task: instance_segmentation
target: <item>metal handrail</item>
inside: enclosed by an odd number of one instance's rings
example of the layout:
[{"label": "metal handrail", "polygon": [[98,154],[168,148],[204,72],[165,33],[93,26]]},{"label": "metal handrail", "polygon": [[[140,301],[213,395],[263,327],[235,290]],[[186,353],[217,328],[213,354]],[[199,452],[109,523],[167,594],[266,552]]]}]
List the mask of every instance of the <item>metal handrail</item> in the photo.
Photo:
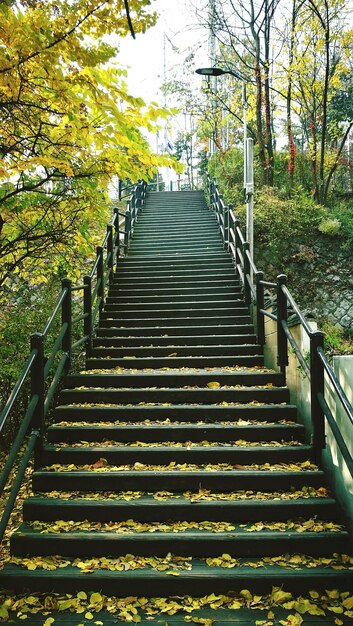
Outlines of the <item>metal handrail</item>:
[{"label": "metal handrail", "polygon": [[330,380],[339,398],[352,426],[353,426],[353,408],[350,403],[347,396],[338,379],[333,369],[329,363],[325,354],[322,348],[318,348],[318,353],[319,357]]},{"label": "metal handrail", "polygon": [[[225,206],[216,182],[207,177],[210,202],[210,208],[215,214],[225,246],[230,252],[233,259],[235,270],[239,276],[243,287],[246,304],[253,303],[253,312],[257,327],[257,338],[260,345],[265,344],[265,329],[264,322],[266,317],[277,323],[277,363],[285,375],[288,362],[288,343],[292,348],[302,368],[310,383],[311,397],[311,417],[313,429],[313,447],[316,458],[320,460],[322,451],[326,445],[325,436],[325,418],[329,424],[344,459],[353,478],[353,459],[346,445],[324,396],[324,377],[326,373],[333,386],[336,395],[353,427],[353,409],[340,383],[325,354],[323,347],[324,334],[320,332],[312,330],[309,323],[286,285],[286,276],[279,275],[276,282],[264,280],[262,272],[258,272],[247,243],[239,226],[239,222],[232,209]],[[295,314],[310,341],[310,363],[308,363],[288,325],[288,309]],[[264,306],[264,289],[275,290],[277,314],[266,310]],[[227,238],[223,226],[227,212],[229,216]],[[251,273],[256,277],[256,289],[253,284]]]},{"label": "metal handrail", "polygon": [[34,361],[37,355],[37,350],[33,349],[31,352],[19,376],[17,381],[14,386],[8,399],[0,415],[0,433],[1,433],[6,422],[16,401],[29,373],[30,373]]},{"label": "metal handrail", "polygon": [[[100,312],[104,303],[106,289],[112,279],[114,268],[118,265],[121,252],[120,229],[124,222],[125,248],[126,253],[139,213],[143,208],[146,197],[146,182],[140,182],[130,186],[128,206],[132,209],[132,220],[128,211],[123,213],[115,209],[113,218],[107,229],[101,246],[97,248],[96,258],[90,272],[81,284],[73,286],[68,278],[62,281],[62,288],[43,332],[32,335],[30,354],[8,399],[0,414],[0,433],[4,428],[26,382],[31,381],[31,392],[26,410],[0,477],[0,492],[4,490],[26,436],[28,440],[18,466],[16,478],[9,492],[0,524],[0,541],[3,536],[18,492],[30,459],[34,453],[35,467],[39,465],[43,447],[43,438],[45,427],[45,419],[54,398],[63,375],[69,371],[72,351],[85,346],[88,355],[92,344],[92,337],[95,319]],[[61,325],[52,341],[52,347],[48,357],[45,356],[45,341],[49,339],[49,333],[58,316],[61,312]],[[80,295],[83,309],[81,313],[72,315],[72,293]],[[78,339],[72,341],[72,328],[83,321],[83,328]]]},{"label": "metal handrail", "polygon": [[55,306],[54,307],[53,311],[42,333],[45,338],[48,335],[49,331],[53,324],[58,312],[61,308],[63,301],[65,298],[67,294],[67,289],[63,289],[60,295],[59,296]]}]

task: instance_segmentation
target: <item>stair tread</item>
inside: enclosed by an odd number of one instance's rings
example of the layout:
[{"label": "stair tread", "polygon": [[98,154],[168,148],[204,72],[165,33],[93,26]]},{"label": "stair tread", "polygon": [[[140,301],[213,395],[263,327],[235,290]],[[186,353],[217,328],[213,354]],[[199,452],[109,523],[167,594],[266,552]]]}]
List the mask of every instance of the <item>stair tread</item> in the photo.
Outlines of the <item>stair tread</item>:
[{"label": "stair tread", "polygon": [[[128,581],[136,579],[170,580],[172,577],[165,571],[160,571],[150,568],[119,571],[115,570],[95,569],[89,572],[89,576],[76,567],[68,565],[51,571],[49,578],[47,570],[27,570],[13,563],[8,563],[0,573],[0,582],[6,574],[14,578],[25,578],[28,582],[35,578],[47,578],[49,587],[55,579],[74,580],[80,583],[80,589],[88,589],[93,581],[98,583],[107,579],[111,579],[115,581]],[[311,567],[313,565],[303,566],[297,566],[293,569],[287,568],[274,564],[267,564],[263,567],[256,567],[256,580],[258,581],[270,578],[272,584],[284,585],[286,581],[295,580],[302,576],[306,576],[311,590],[317,582],[329,580],[335,583],[335,588],[341,580],[353,582],[353,569],[330,569],[326,566]],[[210,567],[198,559],[193,559],[191,570],[178,569],[178,579],[183,578],[192,581],[207,579],[211,582],[215,580],[238,581],[249,583],[249,579],[254,580],[254,564],[259,561],[247,557],[246,562],[251,563],[252,567],[244,565],[232,568]]]},{"label": "stair tread", "polygon": [[[33,555],[9,561],[0,572],[0,583],[7,588],[72,592],[88,590],[123,596],[150,596],[218,593],[248,589],[262,593],[277,585],[280,589],[349,588],[353,582],[353,557],[332,555],[352,548],[339,506],[326,489],[325,472],[313,462],[314,456],[303,425],[296,421],[297,415],[282,373],[265,368],[263,350],[258,343],[249,307],[245,305],[240,277],[222,241],[215,215],[207,208],[200,192],[168,192],[149,195],[135,228],[127,256],[120,258],[100,314],[95,336],[88,350],[85,370],[66,377],[49,425],[41,459],[32,475],[33,494],[23,502],[23,523],[10,539],[12,555]],[[65,520],[63,533],[55,522]]]}]

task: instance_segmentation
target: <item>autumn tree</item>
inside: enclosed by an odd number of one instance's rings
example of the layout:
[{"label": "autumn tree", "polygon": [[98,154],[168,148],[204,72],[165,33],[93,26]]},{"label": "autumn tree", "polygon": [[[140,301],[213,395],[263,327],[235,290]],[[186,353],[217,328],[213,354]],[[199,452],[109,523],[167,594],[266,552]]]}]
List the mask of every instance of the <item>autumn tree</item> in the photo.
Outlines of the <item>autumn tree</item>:
[{"label": "autumn tree", "polygon": [[117,46],[110,42],[131,32],[141,33],[156,21],[148,0],[84,0],[23,0],[19,2],[5,1],[0,4],[0,264],[0,285],[17,273],[32,273],[34,279],[43,280],[50,267],[55,271],[60,265],[69,270],[76,253],[88,250],[90,243],[92,225],[106,218],[108,180],[114,175],[133,181],[150,176],[157,165],[170,164],[170,158],[152,155],[141,130],[155,130],[158,118],[166,114],[155,105],[146,106],[143,100],[129,96],[124,80],[124,71],[114,62]]},{"label": "autumn tree", "polygon": [[277,28],[277,34],[284,44],[282,57],[279,62],[277,88],[281,89],[286,101],[286,124],[289,153],[289,181],[292,188],[295,163],[296,147],[293,129],[294,123],[300,130],[303,138],[301,148],[307,158],[311,174],[313,196],[320,204],[327,201],[333,176],[339,166],[343,149],[353,124],[352,109],[345,104],[349,97],[349,78],[352,68],[351,58],[352,38],[353,33],[349,25],[349,17],[342,0],[292,0],[291,14],[284,29]]},{"label": "autumn tree", "polygon": [[279,0],[251,0],[246,3],[236,0],[219,0],[215,8],[215,17],[212,23],[205,23],[201,13],[199,19],[211,29],[218,42],[218,63],[225,69],[229,69],[238,74],[240,78],[247,83],[249,95],[253,94],[255,119],[254,124],[259,155],[263,173],[263,183],[273,186],[274,180],[274,149],[273,126],[273,106],[270,85],[270,73],[273,62],[271,55],[273,24]]}]

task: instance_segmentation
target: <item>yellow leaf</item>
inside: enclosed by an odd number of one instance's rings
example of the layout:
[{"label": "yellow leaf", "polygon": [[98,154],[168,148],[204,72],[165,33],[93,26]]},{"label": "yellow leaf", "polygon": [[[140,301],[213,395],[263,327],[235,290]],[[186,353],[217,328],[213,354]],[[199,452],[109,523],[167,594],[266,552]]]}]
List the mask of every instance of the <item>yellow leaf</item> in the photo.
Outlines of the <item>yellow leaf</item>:
[{"label": "yellow leaf", "polygon": [[82,591],[81,591],[77,593],[77,597],[80,599],[85,599],[83,600],[87,599],[87,595],[86,592]]},{"label": "yellow leaf", "polygon": [[285,601],[288,601],[292,599],[292,594],[289,592],[285,592],[278,588],[274,588],[272,593],[271,596],[271,600],[276,603],[281,603]]},{"label": "yellow leaf", "polygon": [[85,615],[85,618],[88,619],[93,619],[94,616],[93,615],[91,612],[87,612]]},{"label": "yellow leaf", "polygon": [[211,389],[216,389],[221,387],[221,385],[220,383],[215,381],[210,381],[212,382],[207,383],[207,387]]},{"label": "yellow leaf", "polygon": [[326,595],[331,599],[339,599],[340,595],[338,590],[337,589],[335,590],[325,590]]}]

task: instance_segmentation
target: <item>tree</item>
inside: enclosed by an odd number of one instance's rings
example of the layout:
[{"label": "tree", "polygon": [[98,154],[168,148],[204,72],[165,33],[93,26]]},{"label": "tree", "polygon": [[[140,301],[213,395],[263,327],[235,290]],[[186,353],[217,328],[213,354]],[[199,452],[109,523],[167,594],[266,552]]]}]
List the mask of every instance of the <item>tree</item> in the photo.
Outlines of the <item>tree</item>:
[{"label": "tree", "polygon": [[260,161],[262,166],[264,183],[270,185],[274,184],[274,151],[273,126],[273,106],[270,87],[270,72],[272,63],[271,54],[271,42],[274,19],[279,0],[250,0],[245,4],[239,0],[219,0],[216,10],[216,17],[208,27],[212,29],[219,43],[218,62],[222,67],[236,72],[248,84],[248,92],[254,93],[255,129]]},{"label": "tree", "polygon": [[156,18],[149,8],[150,0],[130,0],[130,5],[120,0],[24,0],[20,3],[6,0],[0,4],[0,155],[0,286],[16,272],[32,272],[40,280],[44,279],[50,265],[55,270],[59,263],[69,269],[74,255],[88,249],[92,224],[106,218],[108,180],[113,175],[134,180],[149,177],[157,165],[171,165],[171,158],[151,154],[149,147],[141,131],[155,130],[159,117],[167,114],[155,105],[146,106],[143,100],[129,96],[124,80],[125,73],[112,61],[118,49],[107,41],[107,35],[125,36],[133,27],[134,33],[140,33],[153,24]]},{"label": "tree", "polygon": [[350,58],[352,41],[352,32],[347,26],[343,13],[344,3],[340,0],[306,0],[293,7],[292,33],[288,75],[288,83],[290,91],[290,100],[287,104],[293,105],[293,110],[300,118],[305,138],[311,170],[313,193],[316,200],[321,203],[326,203],[332,177],[339,164],[339,159],[353,121],[350,111],[344,125],[338,117],[333,125],[332,102],[338,93],[342,91],[346,78],[351,72]]}]

